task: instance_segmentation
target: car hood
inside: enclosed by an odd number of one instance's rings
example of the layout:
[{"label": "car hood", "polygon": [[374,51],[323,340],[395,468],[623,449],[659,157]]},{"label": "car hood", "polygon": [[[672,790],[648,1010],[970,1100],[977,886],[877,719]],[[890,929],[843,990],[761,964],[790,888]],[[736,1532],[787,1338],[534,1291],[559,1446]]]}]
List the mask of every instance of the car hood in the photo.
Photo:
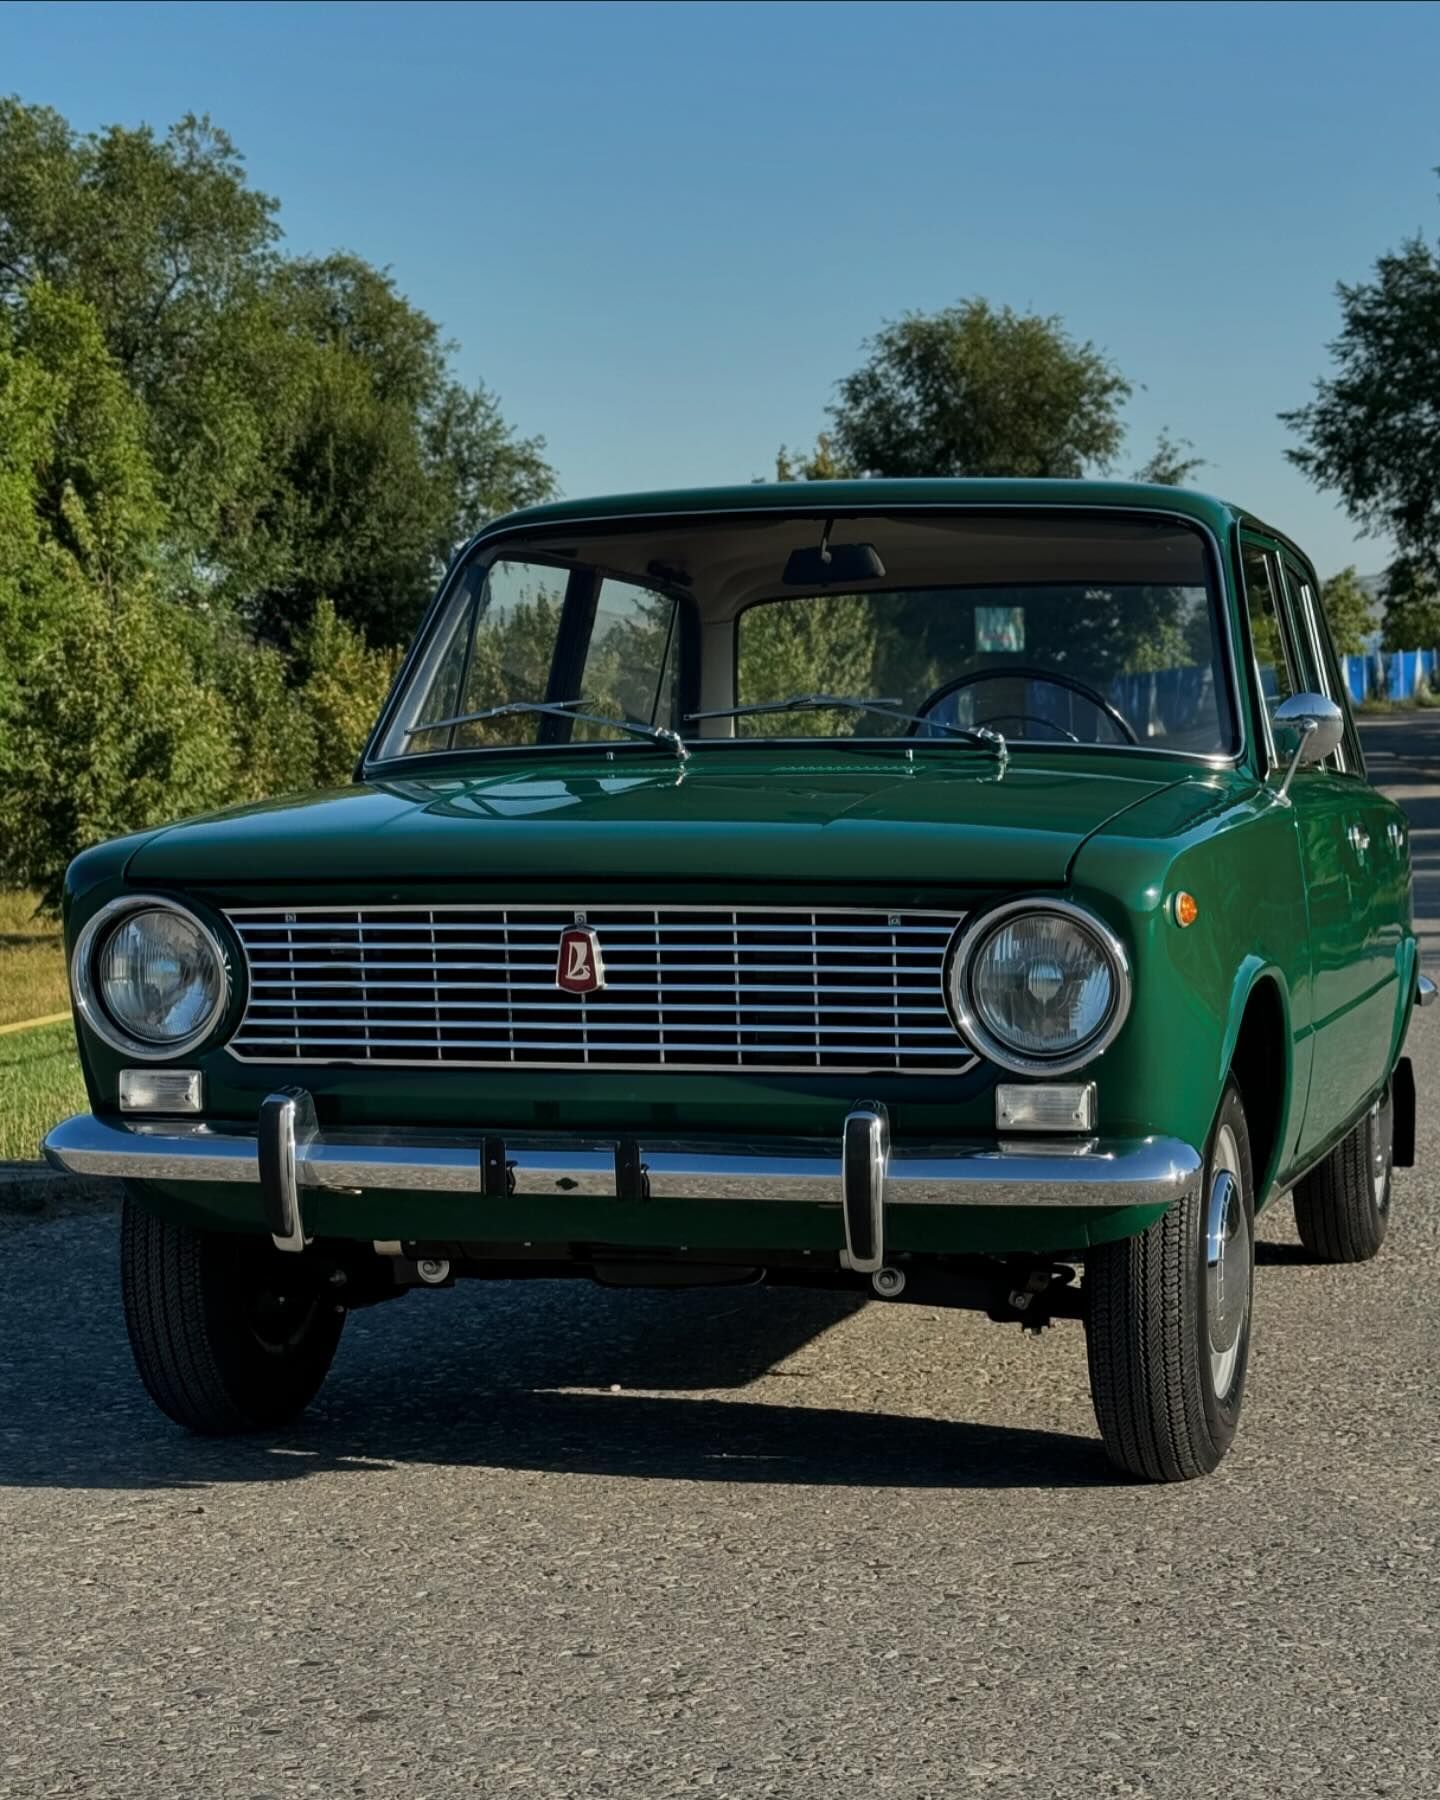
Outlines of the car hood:
[{"label": "car hood", "polygon": [[388,780],[218,813],[170,827],[143,842],[126,866],[129,881],[227,884],[572,877],[623,878],[652,874],[683,879],[985,884],[996,881],[1061,885],[1080,843],[1116,816],[1174,783],[1174,767],[1124,767],[1117,758],[1071,763],[1013,759],[1003,767],[979,755],[780,755],[700,751],[682,768],[645,757],[602,763],[592,754],[544,761],[529,757],[421,779]]}]

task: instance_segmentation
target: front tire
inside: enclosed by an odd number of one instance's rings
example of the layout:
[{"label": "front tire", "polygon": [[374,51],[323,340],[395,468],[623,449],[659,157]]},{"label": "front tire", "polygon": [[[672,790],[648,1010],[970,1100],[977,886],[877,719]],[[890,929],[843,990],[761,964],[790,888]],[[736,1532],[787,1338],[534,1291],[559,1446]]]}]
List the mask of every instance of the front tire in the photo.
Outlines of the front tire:
[{"label": "front tire", "polygon": [[1238,1087],[1228,1080],[1214,1124],[1201,1189],[1174,1203],[1160,1220],[1135,1237],[1091,1250],[1085,1267],[1087,1349],[1093,1402],[1104,1446],[1112,1462],[1127,1474],[1154,1481],[1180,1481],[1212,1472],[1231,1445],[1240,1414],[1248,1363],[1254,1258],[1253,1168],[1244,1110]]},{"label": "front tire", "polygon": [[200,1434],[229,1435],[274,1429],[294,1419],[314,1397],[331,1365],[345,1316],[316,1281],[306,1259],[276,1252],[268,1239],[197,1230],[158,1219],[127,1192],[123,1204],[121,1232],[121,1283],[126,1323],[137,1370],[151,1398],[172,1420]]},{"label": "front tire", "polygon": [[1367,1115],[1294,1190],[1293,1201],[1297,1232],[1305,1249],[1318,1260],[1334,1263],[1356,1263],[1374,1258],[1385,1240],[1389,1224],[1393,1151],[1393,1107],[1389,1085]]}]

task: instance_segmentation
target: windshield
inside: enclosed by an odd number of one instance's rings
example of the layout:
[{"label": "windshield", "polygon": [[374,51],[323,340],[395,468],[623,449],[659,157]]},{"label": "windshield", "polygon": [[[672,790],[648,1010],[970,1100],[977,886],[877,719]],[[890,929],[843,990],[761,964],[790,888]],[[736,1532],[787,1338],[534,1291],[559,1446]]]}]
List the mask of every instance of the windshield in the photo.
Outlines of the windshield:
[{"label": "windshield", "polygon": [[[830,692],[894,696],[898,715],[920,715],[941,725],[992,729],[1011,742],[1148,743],[1205,755],[1229,748],[1215,635],[1205,585],[1055,583],[827,595],[753,605],[740,615],[737,629],[736,706],[775,701],[813,684]],[[784,712],[743,715],[736,722],[740,735],[882,736],[913,732],[905,720],[836,709],[800,721]]]},{"label": "windshield", "polygon": [[1234,751],[1235,734],[1220,615],[1205,539],[1195,527],[1163,515],[1117,516],[1056,509],[1044,514],[817,517],[813,514],[683,517],[596,524],[474,561],[461,572],[412,659],[377,748],[381,760],[545,745],[600,747],[612,755],[677,754],[670,733],[700,747],[768,739],[923,743],[938,755],[1040,745],[1136,748],[1209,756]]}]

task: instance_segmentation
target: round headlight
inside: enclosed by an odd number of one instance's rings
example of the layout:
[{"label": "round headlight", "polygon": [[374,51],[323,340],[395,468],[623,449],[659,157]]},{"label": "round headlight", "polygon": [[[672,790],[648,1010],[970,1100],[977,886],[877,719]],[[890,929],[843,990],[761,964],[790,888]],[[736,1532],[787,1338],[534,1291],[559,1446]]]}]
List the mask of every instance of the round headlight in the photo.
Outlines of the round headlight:
[{"label": "round headlight", "polygon": [[1063,1073],[1078,1067],[1100,1052],[1118,1031],[1128,1005],[1128,972],[1122,948],[1105,926],[1069,903],[1021,902],[990,914],[965,933],[950,968],[951,997],[961,1029],[990,1059],[1019,1072]]},{"label": "round headlight", "polygon": [[165,902],[122,903],[94,919],[77,947],[75,987],[82,1012],[94,1029],[125,1053],[152,1058],[171,1056],[199,1041],[214,1024],[226,1001],[226,975],[221,953],[211,933],[193,915]]}]

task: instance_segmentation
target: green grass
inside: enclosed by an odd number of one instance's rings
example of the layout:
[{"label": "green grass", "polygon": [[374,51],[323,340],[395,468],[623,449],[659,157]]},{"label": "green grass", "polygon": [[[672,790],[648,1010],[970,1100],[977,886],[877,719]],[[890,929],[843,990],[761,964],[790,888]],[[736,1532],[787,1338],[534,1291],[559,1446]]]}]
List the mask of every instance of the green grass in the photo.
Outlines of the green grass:
[{"label": "green grass", "polygon": [[[29,1160],[37,1157],[40,1138],[60,1118],[85,1108],[86,1102],[72,1027],[68,1022],[0,1035],[0,1160]],[[69,997],[59,921],[37,917],[34,894],[0,890],[0,1026],[69,1011]]]},{"label": "green grass", "polygon": [[0,1025],[68,1011],[69,999],[60,921],[36,916],[37,896],[27,891],[0,890]]},{"label": "green grass", "polygon": [[47,1130],[62,1118],[88,1107],[77,1056],[73,1029],[69,1022],[0,1037],[0,1160],[33,1160],[39,1155],[38,1145]]}]

